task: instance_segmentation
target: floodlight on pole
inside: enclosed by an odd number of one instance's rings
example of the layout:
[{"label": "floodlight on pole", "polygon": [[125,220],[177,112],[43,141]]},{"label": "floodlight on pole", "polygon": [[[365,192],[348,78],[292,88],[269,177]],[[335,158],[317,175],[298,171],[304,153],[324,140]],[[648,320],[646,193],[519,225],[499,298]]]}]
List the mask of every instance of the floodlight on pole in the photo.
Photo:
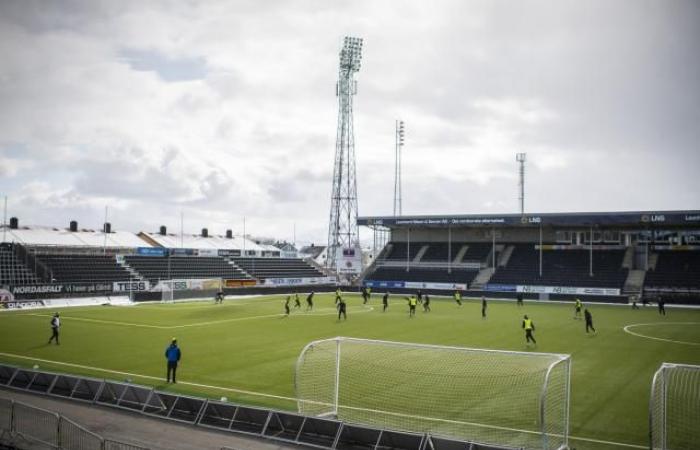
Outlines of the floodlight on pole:
[{"label": "floodlight on pole", "polygon": [[354,133],[353,98],[357,93],[357,84],[353,76],[361,69],[363,39],[354,37],[345,37],[339,55],[339,71],[336,89],[339,106],[333,180],[326,264],[326,268],[338,270],[336,262],[337,256],[347,249],[359,252],[359,232],[357,224],[358,209],[357,198]]},{"label": "floodlight on pole", "polygon": [[394,197],[394,209],[393,207],[394,216],[402,215],[402,149],[404,145],[405,135],[405,123],[401,120],[397,120],[395,127],[395,174]]},{"label": "floodlight on pole", "polygon": [[516,160],[519,164],[519,195],[520,211],[521,215],[524,215],[524,211],[525,193],[524,189],[525,179],[525,171],[526,153],[516,153]]}]

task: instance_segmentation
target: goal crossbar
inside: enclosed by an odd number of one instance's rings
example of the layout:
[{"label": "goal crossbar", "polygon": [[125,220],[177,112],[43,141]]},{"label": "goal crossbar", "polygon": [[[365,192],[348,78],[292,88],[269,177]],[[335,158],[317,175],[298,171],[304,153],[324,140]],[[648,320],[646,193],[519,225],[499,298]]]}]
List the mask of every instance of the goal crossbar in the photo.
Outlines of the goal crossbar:
[{"label": "goal crossbar", "polygon": [[370,426],[409,431],[517,447],[555,449],[566,447],[568,442],[571,359],[570,355],[502,350],[492,350],[342,337],[312,341],[304,347],[296,363],[295,384],[299,413],[321,416],[334,416],[341,420]]}]

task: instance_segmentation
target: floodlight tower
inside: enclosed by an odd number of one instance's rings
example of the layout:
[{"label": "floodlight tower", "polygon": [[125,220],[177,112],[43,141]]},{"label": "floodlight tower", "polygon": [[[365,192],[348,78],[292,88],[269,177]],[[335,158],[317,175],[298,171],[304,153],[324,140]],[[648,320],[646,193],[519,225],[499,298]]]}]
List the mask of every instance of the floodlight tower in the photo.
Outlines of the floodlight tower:
[{"label": "floodlight tower", "polygon": [[519,195],[520,209],[521,215],[524,215],[524,208],[525,194],[524,190],[525,176],[525,171],[526,153],[516,153],[516,160],[519,164]]},{"label": "floodlight tower", "polygon": [[401,120],[397,120],[395,130],[395,174],[394,197],[394,208],[393,210],[394,216],[402,215],[402,183],[401,162],[402,150],[404,143],[405,133],[404,122]]},{"label": "floodlight tower", "polygon": [[361,38],[345,37],[339,56],[339,72],[336,90],[339,106],[336,145],[329,225],[326,267],[337,270],[336,260],[340,250],[351,249],[359,251],[359,235],[357,223],[358,212],[354,144],[353,107],[353,97],[357,92],[357,83],[354,79],[354,74],[360,70],[363,40]]}]

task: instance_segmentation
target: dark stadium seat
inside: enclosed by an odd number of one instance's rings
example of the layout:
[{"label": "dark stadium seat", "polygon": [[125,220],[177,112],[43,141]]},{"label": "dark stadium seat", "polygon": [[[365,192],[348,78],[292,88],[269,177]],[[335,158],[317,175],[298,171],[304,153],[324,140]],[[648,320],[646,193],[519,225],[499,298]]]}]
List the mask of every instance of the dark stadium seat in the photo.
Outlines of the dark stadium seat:
[{"label": "dark stadium seat", "polygon": [[590,254],[589,250],[580,249],[564,250],[545,250],[542,254],[542,276],[539,275],[539,251],[533,244],[516,244],[506,266],[498,267],[489,283],[516,285],[564,286],[575,287],[602,287],[623,289],[629,270],[622,267],[625,250],[593,250],[593,277],[589,274]]},{"label": "dark stadium seat", "polygon": [[478,270],[470,269],[452,269],[449,273],[447,268],[435,268],[413,267],[407,272],[405,268],[381,266],[371,273],[366,275],[365,279],[375,281],[406,281],[425,282],[470,284],[478,273]]},{"label": "dark stadium seat", "polygon": [[245,273],[222,257],[201,257],[179,256],[168,257],[156,256],[126,256],[125,261],[131,268],[135,270],[143,277],[154,283],[159,280],[174,279],[202,279],[213,278],[236,279],[250,279]]},{"label": "dark stadium seat", "polygon": [[325,275],[305,261],[301,259],[291,258],[230,258],[233,262],[255,278],[261,279],[274,278],[308,278],[323,277]]},{"label": "dark stadium seat", "polygon": [[671,290],[700,290],[700,251],[680,250],[664,250],[658,252],[658,259],[655,268],[647,272],[644,284],[645,288],[649,288]]},{"label": "dark stadium seat", "polygon": [[91,283],[125,281],[134,277],[126,269],[118,264],[115,256],[111,255],[91,254],[56,254],[52,255],[37,255],[37,259],[42,262],[51,270],[53,278],[56,282],[67,283]]},{"label": "dark stadium seat", "polygon": [[7,285],[18,285],[37,284],[39,281],[36,275],[22,262],[16,256],[12,245],[0,244],[0,286]]}]

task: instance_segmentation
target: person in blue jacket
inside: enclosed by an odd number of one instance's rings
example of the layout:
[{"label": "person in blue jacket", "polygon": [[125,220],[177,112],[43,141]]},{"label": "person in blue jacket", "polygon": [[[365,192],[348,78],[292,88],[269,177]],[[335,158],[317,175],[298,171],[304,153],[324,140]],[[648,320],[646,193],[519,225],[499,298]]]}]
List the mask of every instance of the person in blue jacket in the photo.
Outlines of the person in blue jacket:
[{"label": "person in blue jacket", "polygon": [[172,372],[172,382],[176,384],[176,371],[178,363],[181,358],[181,351],[177,344],[176,338],[173,338],[171,344],[167,347],[165,352],[165,356],[167,360],[167,381],[169,384],[171,377]]}]

